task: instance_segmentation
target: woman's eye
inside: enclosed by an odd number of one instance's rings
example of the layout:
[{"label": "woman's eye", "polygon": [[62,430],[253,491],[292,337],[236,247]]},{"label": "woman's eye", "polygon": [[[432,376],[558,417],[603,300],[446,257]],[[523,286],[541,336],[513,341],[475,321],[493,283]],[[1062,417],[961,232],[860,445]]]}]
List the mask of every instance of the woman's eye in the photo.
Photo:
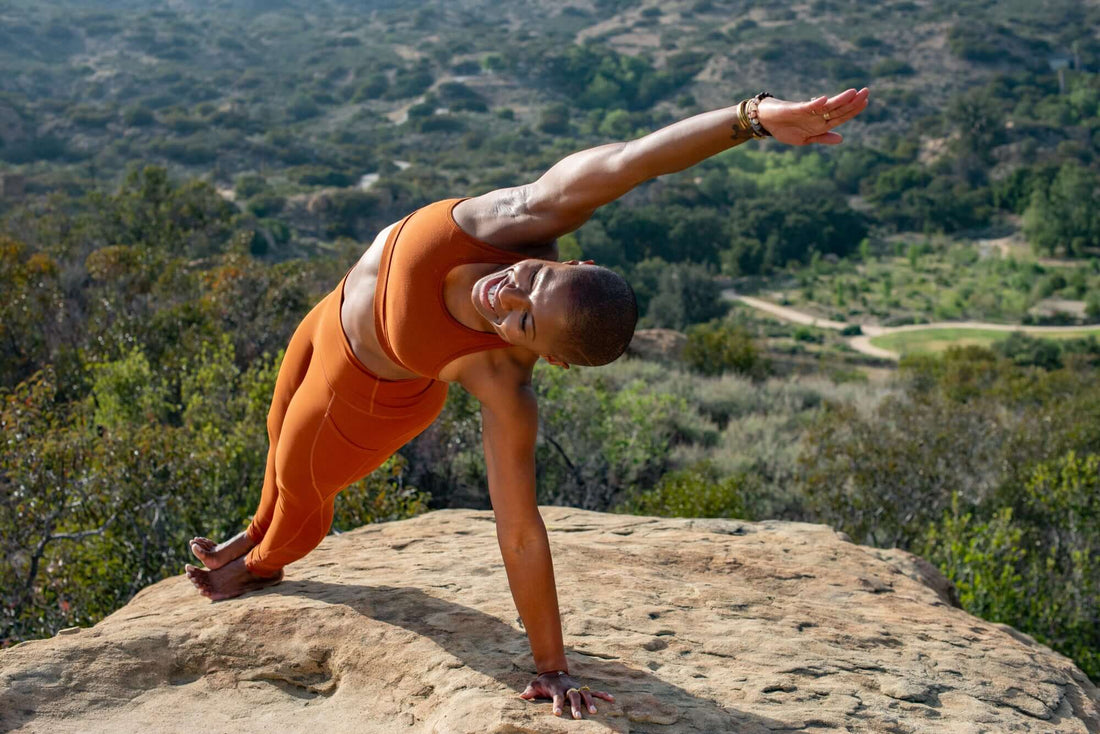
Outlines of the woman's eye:
[{"label": "woman's eye", "polygon": [[526,333],[526,328],[527,318],[528,316],[525,312],[521,318],[521,330]]}]

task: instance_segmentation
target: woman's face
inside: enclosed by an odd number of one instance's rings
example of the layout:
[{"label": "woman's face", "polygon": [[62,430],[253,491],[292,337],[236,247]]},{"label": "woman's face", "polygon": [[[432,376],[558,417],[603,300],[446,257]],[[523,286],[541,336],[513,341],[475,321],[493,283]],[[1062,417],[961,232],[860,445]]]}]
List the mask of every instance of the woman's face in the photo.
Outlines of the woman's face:
[{"label": "woman's face", "polygon": [[526,348],[540,355],[552,355],[564,328],[569,310],[568,270],[577,264],[573,262],[565,263],[534,259],[528,259],[483,277],[476,282],[471,293],[472,302],[479,314],[488,321],[494,331],[508,343]]}]

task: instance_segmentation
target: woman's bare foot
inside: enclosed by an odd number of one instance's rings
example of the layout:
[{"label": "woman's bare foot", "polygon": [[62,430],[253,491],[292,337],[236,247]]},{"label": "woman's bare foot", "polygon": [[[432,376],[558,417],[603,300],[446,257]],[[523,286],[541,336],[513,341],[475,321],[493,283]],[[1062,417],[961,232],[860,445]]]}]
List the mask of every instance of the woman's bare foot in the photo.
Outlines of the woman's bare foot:
[{"label": "woman's bare foot", "polygon": [[214,601],[232,598],[280,582],[284,576],[281,570],[274,577],[261,577],[253,574],[246,568],[244,557],[240,557],[215,570],[201,569],[190,564],[186,565],[186,573],[190,581],[202,595]]},{"label": "woman's bare foot", "polygon": [[206,538],[196,537],[191,540],[189,545],[192,552],[208,569],[215,570],[244,555],[255,545],[246,532],[242,532],[219,545]]}]

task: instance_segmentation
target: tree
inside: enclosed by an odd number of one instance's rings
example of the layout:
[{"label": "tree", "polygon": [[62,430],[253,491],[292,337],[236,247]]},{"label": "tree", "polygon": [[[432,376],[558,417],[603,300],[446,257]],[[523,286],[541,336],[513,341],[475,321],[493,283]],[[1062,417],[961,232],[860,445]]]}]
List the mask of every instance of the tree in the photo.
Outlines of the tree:
[{"label": "tree", "polygon": [[644,325],[650,327],[669,328],[682,330],[691,324],[707,321],[722,315],[728,309],[728,304],[721,300],[721,289],[708,269],[703,266],[687,263],[667,266],[659,275],[657,292],[650,302],[643,321]]},{"label": "tree", "polygon": [[988,94],[970,92],[956,96],[948,106],[946,119],[959,132],[959,144],[964,154],[973,155],[988,163],[993,148],[1004,141],[1005,137],[1003,118],[1005,114],[1001,104]]},{"label": "tree", "polygon": [[1065,162],[1048,186],[1036,181],[1029,206],[1024,214],[1024,232],[1033,247],[1040,252],[1078,256],[1084,254],[1087,248],[1100,247],[1100,175],[1073,160]]}]

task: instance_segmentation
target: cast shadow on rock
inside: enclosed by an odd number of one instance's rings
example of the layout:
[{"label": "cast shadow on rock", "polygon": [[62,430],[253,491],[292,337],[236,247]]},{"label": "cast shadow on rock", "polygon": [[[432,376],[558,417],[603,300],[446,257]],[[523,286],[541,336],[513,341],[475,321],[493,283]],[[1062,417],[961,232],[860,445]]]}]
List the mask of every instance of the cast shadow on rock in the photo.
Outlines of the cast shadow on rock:
[{"label": "cast shadow on rock", "polygon": [[[470,668],[520,693],[532,677],[530,670],[520,668],[517,660],[530,659],[528,640],[523,632],[484,612],[435,597],[418,588],[337,584],[306,579],[285,582],[264,592],[306,597],[349,607],[366,617],[400,627],[430,639]],[[697,696],[656,676],[652,672],[600,657],[598,651],[585,651],[567,647],[566,652],[573,665],[573,672],[594,688],[607,690],[617,697],[616,707],[632,722],[631,731],[640,732],[637,724],[680,725],[679,731],[726,732],[741,734],[761,734],[798,725],[719,706],[715,701]]]}]

